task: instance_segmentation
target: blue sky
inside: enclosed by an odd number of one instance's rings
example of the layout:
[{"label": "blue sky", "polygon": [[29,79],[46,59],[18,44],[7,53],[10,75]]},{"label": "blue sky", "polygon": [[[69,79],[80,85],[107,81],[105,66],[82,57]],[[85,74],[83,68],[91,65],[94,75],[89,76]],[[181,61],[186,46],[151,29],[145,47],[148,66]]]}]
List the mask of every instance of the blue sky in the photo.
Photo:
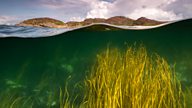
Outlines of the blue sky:
[{"label": "blue sky", "polygon": [[0,24],[13,23],[17,23],[22,20],[30,18],[41,17],[48,17],[55,18],[61,20],[65,22],[71,20],[78,20],[78,21],[82,20],[86,18],[92,18],[97,17],[102,18],[106,18],[119,15],[126,16],[131,18],[136,19],[143,16],[146,17],[153,19],[160,20],[175,20],[188,18],[192,18],[192,0],[1,0],[0,3]]}]

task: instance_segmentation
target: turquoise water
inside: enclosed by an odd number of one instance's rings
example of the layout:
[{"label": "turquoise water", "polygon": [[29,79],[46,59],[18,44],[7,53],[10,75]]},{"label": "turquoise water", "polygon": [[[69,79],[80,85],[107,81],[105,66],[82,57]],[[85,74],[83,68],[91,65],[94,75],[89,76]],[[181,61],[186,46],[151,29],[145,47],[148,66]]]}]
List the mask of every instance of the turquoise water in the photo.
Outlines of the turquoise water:
[{"label": "turquoise water", "polygon": [[[49,104],[53,104],[55,100],[53,91],[58,91],[58,89],[61,85],[65,85],[65,81],[70,79],[70,85],[74,85],[78,82],[83,80],[88,71],[94,63],[97,54],[105,50],[108,46],[112,47],[116,47],[123,50],[130,46],[143,44],[147,49],[148,53],[156,53],[163,57],[172,65],[176,65],[176,71],[182,83],[186,86],[191,86],[192,82],[192,29],[192,20],[186,20],[172,24],[162,27],[153,29],[145,30],[120,30],[102,31],[98,30],[101,26],[96,26],[77,30],[54,36],[50,37],[38,38],[16,38],[12,37],[0,39],[0,85],[1,83],[0,90],[2,92],[6,90],[13,90],[19,92],[19,95],[24,96],[31,96],[35,95],[36,101],[37,106],[47,104],[48,100],[44,99],[47,96],[51,95],[53,97]],[[78,90],[72,90],[73,92],[78,93]]]}]

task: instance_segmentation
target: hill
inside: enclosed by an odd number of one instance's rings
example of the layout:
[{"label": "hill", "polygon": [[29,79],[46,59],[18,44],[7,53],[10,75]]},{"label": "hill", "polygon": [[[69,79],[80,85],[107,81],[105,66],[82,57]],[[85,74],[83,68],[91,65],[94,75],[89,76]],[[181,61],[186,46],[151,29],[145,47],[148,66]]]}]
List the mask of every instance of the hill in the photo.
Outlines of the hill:
[{"label": "hill", "polygon": [[140,17],[142,18],[139,18],[133,22],[133,25],[137,25],[148,26],[158,25],[161,24],[166,22],[162,22],[150,19],[144,17]]},{"label": "hill", "polygon": [[91,24],[100,23],[105,23],[113,25],[122,26],[152,26],[161,24],[166,22],[163,22],[150,19],[144,17],[138,18],[140,19],[135,20],[122,16],[117,16],[106,19],[102,18],[91,18],[85,19],[85,20],[80,22],[74,21],[70,21],[65,23],[61,21],[55,19],[49,18],[37,18],[26,20],[16,25],[19,26],[25,26],[42,27],[59,28],[76,28],[89,25]]},{"label": "hill", "polygon": [[64,22],[54,19],[45,17],[46,18],[35,18],[26,20],[16,25],[19,26],[27,26],[40,27],[44,27],[57,28],[61,28],[65,27],[65,26]]}]

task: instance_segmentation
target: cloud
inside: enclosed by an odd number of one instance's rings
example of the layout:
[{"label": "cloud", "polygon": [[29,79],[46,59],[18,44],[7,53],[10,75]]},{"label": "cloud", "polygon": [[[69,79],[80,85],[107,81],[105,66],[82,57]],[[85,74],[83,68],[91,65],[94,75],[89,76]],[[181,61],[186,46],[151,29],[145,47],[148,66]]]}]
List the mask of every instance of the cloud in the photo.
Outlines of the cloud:
[{"label": "cloud", "polygon": [[85,19],[81,17],[72,17],[68,20],[71,21],[83,21]]},{"label": "cloud", "polygon": [[[92,17],[93,19],[94,17],[107,18],[113,16],[118,16],[120,15],[125,16],[136,19],[140,17],[147,17],[152,19],[163,20],[177,20],[183,18],[183,16],[184,15],[175,13],[176,12],[171,9],[167,9],[167,7],[177,1],[175,0],[155,0],[157,1],[151,0],[129,0],[131,1],[123,0],[117,0],[113,2],[100,1],[98,0],[95,3],[90,5],[91,6],[91,10],[88,12],[86,17],[88,18]],[[188,7],[190,7],[189,5]]]},{"label": "cloud", "polygon": [[38,0],[39,4],[42,4],[40,5],[48,8],[57,9],[75,9],[75,7],[77,11],[78,9],[87,8],[85,7],[89,6],[89,2],[88,2],[85,0],[39,0],[39,2]]},{"label": "cloud", "polygon": [[136,19],[140,17],[147,17],[152,19],[163,20],[176,20],[184,18],[191,18],[192,16],[192,0],[140,0],[36,0],[40,6],[50,10],[55,10],[55,11],[54,15],[64,17],[68,19],[66,20],[81,20],[85,18],[93,18],[97,17],[102,18],[106,18],[114,16],[125,16]]},{"label": "cloud", "polygon": [[97,1],[93,3],[91,3],[91,9],[88,13],[87,11],[87,15],[86,18],[96,18],[94,17],[101,18],[105,18],[109,16],[109,11],[111,10],[108,10],[112,7],[112,3],[104,1]]},{"label": "cloud", "polygon": [[171,11],[165,11],[161,9],[155,8],[148,8],[144,9],[137,9],[133,11],[133,12],[126,16],[129,16],[131,18],[136,19],[142,16],[145,17],[149,18],[163,21],[168,20],[178,20],[183,18],[183,16],[181,15],[177,15]]},{"label": "cloud", "polygon": [[178,0],[168,6],[166,9],[167,10],[171,10],[176,14],[178,15],[179,14],[183,15],[183,18],[192,18],[192,0]]},{"label": "cloud", "polygon": [[[90,9],[90,3],[95,1],[93,0],[36,0],[37,3],[40,8],[44,8],[44,10],[47,10],[51,12],[52,16],[50,14],[50,17],[54,18],[58,18],[66,22],[67,21],[72,20],[72,21],[76,19],[79,20],[84,19],[87,13]],[[54,17],[53,15],[54,13]]]},{"label": "cloud", "polygon": [[0,16],[0,24],[5,24],[10,25],[11,24],[15,24],[17,19],[13,17],[9,16]]}]

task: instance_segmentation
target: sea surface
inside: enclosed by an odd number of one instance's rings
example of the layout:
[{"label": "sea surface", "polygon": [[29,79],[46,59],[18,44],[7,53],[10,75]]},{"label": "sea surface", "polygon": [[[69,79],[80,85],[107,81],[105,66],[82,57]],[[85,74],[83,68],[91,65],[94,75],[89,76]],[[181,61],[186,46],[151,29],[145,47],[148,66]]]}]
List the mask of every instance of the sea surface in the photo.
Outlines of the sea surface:
[{"label": "sea surface", "polygon": [[20,26],[8,25],[0,25],[0,37],[19,37],[28,38],[43,37],[51,36],[65,32],[69,30],[70,29],[64,29],[48,28],[42,28],[44,27],[40,28],[42,27],[36,28],[38,27],[34,28],[36,27],[24,27]]},{"label": "sea surface", "polygon": [[[83,80],[88,71],[95,62],[97,54],[103,51],[108,47],[118,48],[124,51],[129,46],[137,45],[141,44],[146,47],[147,51],[151,54],[157,53],[160,56],[166,59],[171,66],[175,66],[178,77],[185,86],[192,87],[192,19],[180,21],[156,28],[143,30],[127,30],[113,27],[106,25],[95,25],[71,31],[64,29],[38,28],[0,25],[0,95],[6,91],[15,91],[20,92],[20,95],[25,96],[30,96],[36,94],[36,102],[39,106],[42,104],[47,104],[46,96],[52,96],[54,90],[64,84],[64,81],[71,79],[69,85],[74,85],[78,82]],[[54,104],[55,101],[53,97],[49,104]]]}]

